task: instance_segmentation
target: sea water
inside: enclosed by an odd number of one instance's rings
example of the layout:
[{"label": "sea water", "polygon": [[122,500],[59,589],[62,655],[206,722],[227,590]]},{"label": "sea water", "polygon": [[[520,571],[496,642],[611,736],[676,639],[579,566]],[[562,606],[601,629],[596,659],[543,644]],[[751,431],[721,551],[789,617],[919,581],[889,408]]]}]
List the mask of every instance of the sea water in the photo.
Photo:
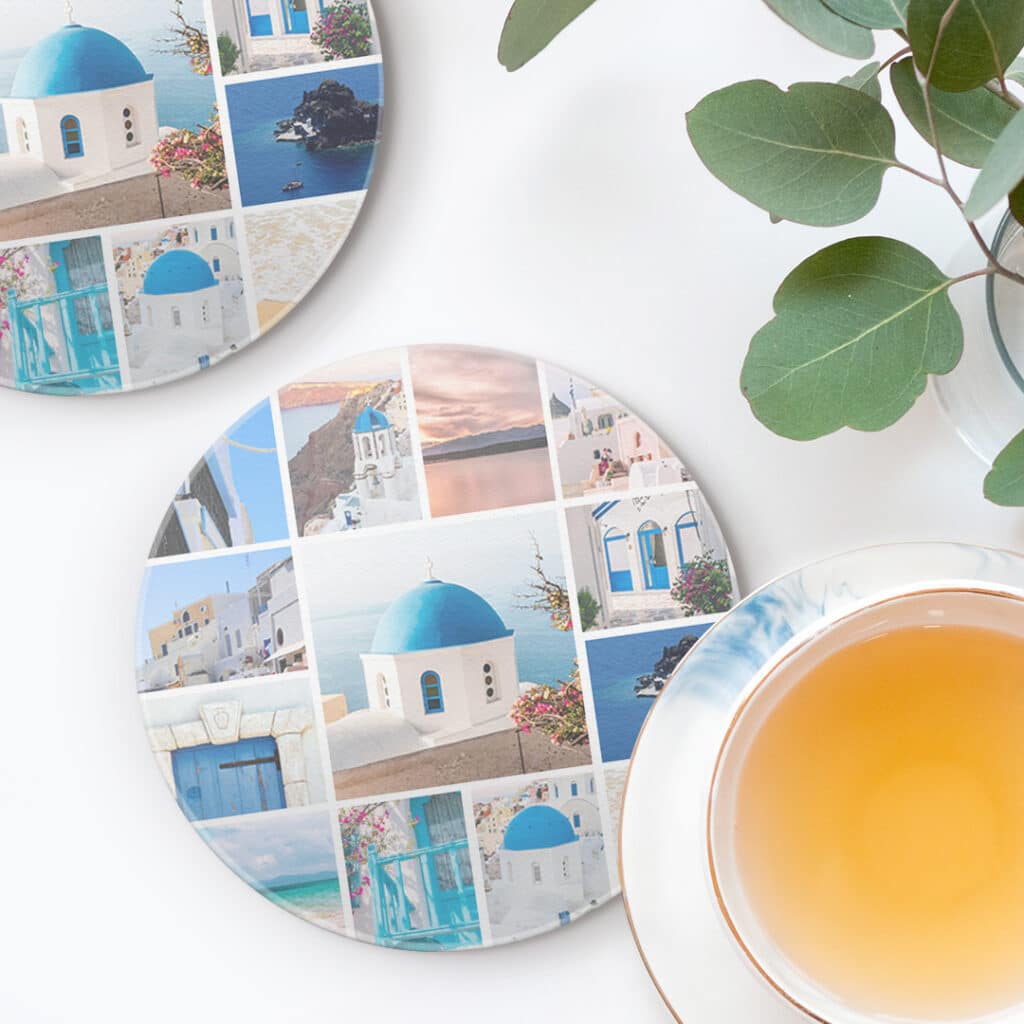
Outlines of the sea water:
[{"label": "sea water", "polygon": [[[281,77],[228,86],[227,93],[233,139],[242,199],[246,206],[363,190],[367,187],[372,171],[376,146],[372,142],[316,152],[308,151],[301,142],[279,142],[274,134],[279,121],[291,119],[305,92],[315,90],[324,81],[333,79],[349,86],[360,100],[377,103],[381,98],[380,65],[368,65],[337,71]],[[303,187],[297,191],[283,192],[281,187],[293,180],[303,181]]]},{"label": "sea water", "polygon": [[1024,640],[989,629],[949,624],[900,628],[840,649],[807,672],[772,710],[751,743],[740,771],[735,818],[737,862],[746,896],[766,932],[791,963],[848,1004],[893,1017],[931,1020],[976,1018],[1024,999],[1024,771],[1020,770],[1024,740]]},{"label": "sea water", "polygon": [[434,516],[439,516],[549,501],[554,497],[549,451],[543,447],[466,458],[427,462],[425,468],[431,511]]},{"label": "sea water", "polygon": [[[337,616],[314,618],[313,625],[316,655],[321,689],[324,694],[346,694],[349,712],[367,708],[368,703],[360,653],[370,652],[376,626],[387,607],[383,607]],[[553,629],[545,613],[516,607],[514,599],[502,600],[486,595],[508,627],[515,630],[516,655],[521,680],[539,684],[557,685],[571,674],[575,650],[572,635]]]},{"label": "sea water", "polygon": [[340,409],[340,401],[330,403],[296,407],[282,410],[282,421],[287,459],[292,459],[304,446],[312,433],[327,423],[336,416]]},{"label": "sea water", "polygon": [[650,674],[662,656],[666,647],[674,646],[686,635],[698,634],[709,627],[705,627],[656,631],[589,641],[586,645],[588,666],[600,741],[601,757],[606,761],[618,761],[630,758],[639,733],[655,701],[651,698],[637,697],[634,691],[639,676]]},{"label": "sea water", "polygon": [[295,914],[326,927],[342,927],[342,914],[340,886],[337,877],[260,890],[268,899]]}]

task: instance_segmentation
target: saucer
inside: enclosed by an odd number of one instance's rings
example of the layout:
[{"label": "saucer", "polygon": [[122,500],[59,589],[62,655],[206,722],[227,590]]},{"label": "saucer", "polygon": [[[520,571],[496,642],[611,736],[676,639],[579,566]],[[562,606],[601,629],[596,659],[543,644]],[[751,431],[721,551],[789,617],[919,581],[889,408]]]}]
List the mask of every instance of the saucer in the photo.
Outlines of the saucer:
[{"label": "saucer", "polygon": [[688,655],[658,701],[641,734],[629,768],[620,835],[620,872],[630,925],[646,967],[673,1016],[687,1024],[715,1024],[720,1021],[755,1020],[769,1024],[800,1024],[809,1019],[763,980],[733,939],[718,907],[707,862],[708,793],[720,745],[735,712],[738,697],[758,673],[812,636],[824,620],[897,595],[919,584],[959,585],[984,583],[1024,591],[1024,558],[1014,553],[959,544],[922,542],[862,549],[817,562],[768,583],[730,611]]},{"label": "saucer", "polygon": [[368,0],[311,4],[259,0],[185,1],[112,10],[107,0],[74,0],[61,18],[59,5],[6,25],[0,65],[0,385],[36,393],[75,395],[121,392],[162,384],[206,369],[258,339],[293,309],[328,269],[360,212],[373,172],[383,107],[383,63]]},{"label": "saucer", "polygon": [[151,548],[139,610],[135,680],[153,754],[181,810],[213,851],[266,898],[305,919],[343,935],[393,948],[452,950],[521,940],[569,923],[619,894],[614,854],[626,765],[653,698],[685,654],[739,597],[728,549],[709,504],[683,462],[647,422],[595,384],[551,365],[491,349],[432,344],[349,356],[281,388],[217,438],[173,494]]}]

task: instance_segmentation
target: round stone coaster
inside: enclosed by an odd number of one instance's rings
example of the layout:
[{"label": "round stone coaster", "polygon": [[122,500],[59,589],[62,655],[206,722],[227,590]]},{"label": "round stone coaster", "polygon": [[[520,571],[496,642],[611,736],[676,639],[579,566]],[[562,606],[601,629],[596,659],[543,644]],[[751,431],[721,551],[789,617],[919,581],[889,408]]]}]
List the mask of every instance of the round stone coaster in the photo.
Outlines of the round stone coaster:
[{"label": "round stone coaster", "polygon": [[174,494],[152,545],[139,611],[135,676],[152,750],[182,810],[221,859],[274,903],[338,933],[392,947],[442,950],[519,940],[564,925],[619,892],[615,856],[622,789],[634,743],[653,701],[695,642],[739,597],[729,555],[714,515],[685,465],[651,426],[595,384],[556,367],[485,348],[426,346],[369,353],[334,363],[283,388],[218,437]]},{"label": "round stone coaster", "polygon": [[370,5],[346,0],[217,0],[207,23],[202,0],[134,5],[130,17],[104,0],[74,0],[74,4],[45,3],[8,21],[0,70],[0,385],[53,394],[89,394],[137,389],[173,380],[209,367],[254,341],[290,311],[329,267],[355,222],[372,175],[382,107],[382,63]]}]

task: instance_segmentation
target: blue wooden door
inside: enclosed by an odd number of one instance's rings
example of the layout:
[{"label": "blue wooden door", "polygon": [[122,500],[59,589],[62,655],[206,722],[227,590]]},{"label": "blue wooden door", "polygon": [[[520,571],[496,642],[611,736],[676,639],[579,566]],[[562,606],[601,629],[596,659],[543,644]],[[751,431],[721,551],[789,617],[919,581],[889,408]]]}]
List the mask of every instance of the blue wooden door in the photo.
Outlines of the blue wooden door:
[{"label": "blue wooden door", "polygon": [[699,531],[695,513],[687,512],[680,516],[676,523],[676,542],[680,569],[684,570],[693,557],[697,557],[702,553],[701,548]]},{"label": "blue wooden door", "polygon": [[628,540],[625,534],[609,530],[605,535],[604,540],[605,555],[610,588],[613,593],[622,592],[631,592],[633,588],[632,573],[629,567]]},{"label": "blue wooden door", "polygon": [[670,582],[662,530],[654,524],[641,528],[638,535],[640,545],[645,587],[650,590],[669,589]]},{"label": "blue wooden door", "polygon": [[261,737],[224,745],[209,744],[175,751],[172,756],[175,785],[179,803],[190,820],[203,820],[285,808],[285,796],[276,743],[272,737]]},{"label": "blue wooden door", "polygon": [[290,34],[310,34],[310,24],[308,10],[308,0],[283,0],[286,30]]},{"label": "blue wooden door", "polygon": [[252,0],[247,0],[247,8],[249,19],[250,33],[252,37],[265,36],[273,35],[273,25],[270,13],[254,13],[252,9]]},{"label": "blue wooden door", "polygon": [[[471,864],[467,848],[461,845],[457,850],[434,854],[427,861],[426,889],[439,925],[474,924],[478,919]],[[413,798],[410,802],[410,811],[418,820],[414,828],[419,848],[427,848],[466,841],[466,831],[461,796],[457,793],[443,793],[427,798]]]}]

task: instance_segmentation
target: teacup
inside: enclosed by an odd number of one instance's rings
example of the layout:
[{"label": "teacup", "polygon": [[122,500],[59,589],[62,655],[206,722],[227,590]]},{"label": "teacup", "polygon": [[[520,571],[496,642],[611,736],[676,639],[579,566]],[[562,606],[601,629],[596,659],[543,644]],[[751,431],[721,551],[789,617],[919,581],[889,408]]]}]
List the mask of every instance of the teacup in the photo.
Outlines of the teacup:
[{"label": "teacup", "polygon": [[720,911],[738,947],[774,990],[809,1017],[830,1024],[1024,1022],[1024,971],[1017,966],[1024,946],[1024,596],[1016,590],[961,584],[902,592],[827,621],[795,642],[753,679],[741,696],[719,751],[708,798],[707,839],[709,869]]}]

